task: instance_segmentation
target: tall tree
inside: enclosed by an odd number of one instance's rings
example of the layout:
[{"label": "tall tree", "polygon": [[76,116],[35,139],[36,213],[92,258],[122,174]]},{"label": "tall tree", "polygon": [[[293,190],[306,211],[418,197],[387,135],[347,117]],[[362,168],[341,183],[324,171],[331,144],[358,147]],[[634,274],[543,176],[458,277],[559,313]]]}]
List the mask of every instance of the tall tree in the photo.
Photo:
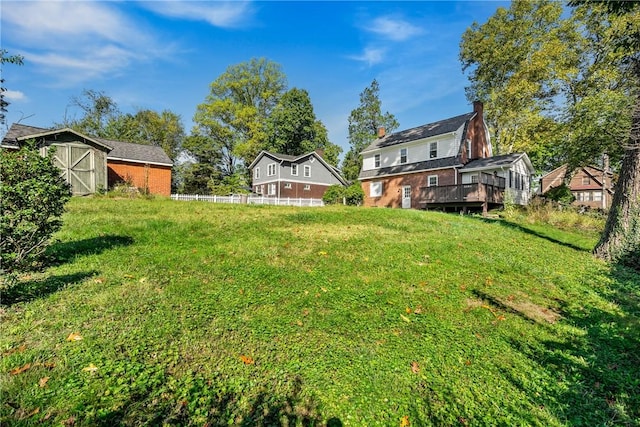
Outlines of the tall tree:
[{"label": "tall tree", "polygon": [[267,139],[265,127],[266,120],[286,89],[286,77],[282,71],[280,65],[263,58],[231,66],[210,85],[210,92],[203,103],[198,106],[193,120],[195,124],[192,134],[200,138],[193,140],[208,147],[199,148],[190,143],[188,150],[193,154],[192,150],[199,151],[197,157],[202,158],[203,153],[223,153],[206,161],[211,164],[216,159],[222,160],[217,165],[223,176],[233,175],[241,165],[248,165],[264,146]]},{"label": "tall tree", "polygon": [[[6,125],[6,119],[7,107],[9,106],[9,102],[5,98],[5,93],[7,90],[4,84],[5,82],[4,77],[0,77],[0,125]],[[24,58],[20,55],[9,55],[7,49],[0,49],[0,67],[3,68],[5,64],[23,65]],[[2,74],[0,68],[0,75]]]},{"label": "tall tree", "polygon": [[381,102],[379,95],[379,83],[374,79],[371,84],[360,93],[360,105],[350,112],[349,120],[349,136],[350,150],[346,153],[342,168],[343,176],[348,180],[356,180],[360,172],[362,165],[362,159],[360,154],[377,136],[378,129],[384,127],[386,132],[389,133],[398,128],[399,124],[394,115],[388,112],[382,113]]},{"label": "tall tree", "polygon": [[111,136],[107,131],[111,123],[119,118],[122,114],[114,100],[103,92],[89,89],[84,89],[80,96],[74,96],[71,98],[70,107],[80,110],[80,117],[68,117],[66,112],[62,122],[53,124],[56,127],[67,127],[90,136],[107,138]]},{"label": "tall tree", "polygon": [[324,159],[336,167],[341,148],[329,141],[326,128],[323,123],[316,118],[308,92],[302,89],[294,88],[286,92],[272,111],[267,121],[267,140],[264,149],[277,153],[291,155],[299,155],[316,150],[322,150]]},{"label": "tall tree", "polygon": [[605,42],[618,59],[621,65],[630,69],[630,80],[633,86],[633,96],[635,104],[631,111],[630,124],[626,138],[622,141],[623,153],[620,171],[604,232],[594,250],[595,255],[605,260],[626,264],[640,270],[640,3],[607,0],[596,2],[573,1],[572,5],[585,8],[603,7],[611,22],[611,37]]},{"label": "tall tree", "polygon": [[485,117],[493,137],[493,148],[498,155],[518,151],[527,151],[538,166],[548,154],[549,144],[557,132],[556,123],[548,118],[555,108],[553,100],[559,90],[559,78],[575,71],[576,55],[571,48],[576,32],[572,23],[562,19],[563,8],[560,2],[516,0],[507,8],[500,7],[484,24],[473,23],[462,35],[459,55],[463,70],[469,72],[470,86],[466,88],[468,101],[481,100],[485,105]]}]

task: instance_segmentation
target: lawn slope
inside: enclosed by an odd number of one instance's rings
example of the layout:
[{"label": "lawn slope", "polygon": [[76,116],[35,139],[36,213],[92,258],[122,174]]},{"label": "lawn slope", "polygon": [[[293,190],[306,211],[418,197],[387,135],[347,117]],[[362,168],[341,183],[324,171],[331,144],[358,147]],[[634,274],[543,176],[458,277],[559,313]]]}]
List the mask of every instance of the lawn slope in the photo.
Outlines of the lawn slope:
[{"label": "lawn slope", "polygon": [[76,199],[70,203],[64,226],[50,252],[53,265],[44,272],[26,277],[21,287],[3,295],[0,374],[1,424],[22,425],[291,425],[370,426],[379,425],[640,425],[639,275],[595,261],[589,251],[597,237],[501,221],[417,211],[337,207],[311,208],[223,205],[162,200]]}]

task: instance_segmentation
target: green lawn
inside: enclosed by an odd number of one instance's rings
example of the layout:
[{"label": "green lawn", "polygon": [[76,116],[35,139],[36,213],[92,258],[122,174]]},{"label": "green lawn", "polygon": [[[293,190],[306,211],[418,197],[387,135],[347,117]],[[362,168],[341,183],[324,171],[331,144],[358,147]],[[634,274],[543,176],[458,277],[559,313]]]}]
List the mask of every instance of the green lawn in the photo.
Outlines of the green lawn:
[{"label": "green lawn", "polygon": [[64,226],[50,252],[53,265],[43,273],[26,277],[20,289],[3,294],[0,375],[1,425],[290,425],[367,426],[476,425],[640,425],[640,275],[595,261],[589,252],[598,237],[519,223],[429,212],[339,207],[309,208],[224,205],[163,200],[75,199],[69,204]]}]

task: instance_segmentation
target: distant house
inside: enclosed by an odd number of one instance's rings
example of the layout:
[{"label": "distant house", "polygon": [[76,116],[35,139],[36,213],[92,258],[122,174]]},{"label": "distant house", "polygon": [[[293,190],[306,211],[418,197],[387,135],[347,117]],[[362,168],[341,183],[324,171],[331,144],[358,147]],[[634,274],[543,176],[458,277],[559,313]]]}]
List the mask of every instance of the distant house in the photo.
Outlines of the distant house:
[{"label": "distant house", "polygon": [[[608,209],[611,205],[614,190],[613,175],[611,172],[606,172],[599,168],[591,166],[585,166],[576,169],[571,176],[568,186],[575,198],[574,205],[583,206],[594,208]],[[563,165],[548,173],[540,178],[540,193],[543,194],[555,187],[562,185],[565,181],[568,165]]]},{"label": "distant house", "polygon": [[145,145],[86,136],[69,128],[59,129],[47,129],[17,124],[13,124],[3,139],[1,146],[5,149],[18,149],[23,141],[32,139],[36,140],[41,154],[45,155],[51,147],[55,147],[54,163],[61,169],[62,175],[71,186],[74,195],[83,195],[92,194],[102,189],[107,189],[120,182],[129,182],[134,186],[158,195],[169,196],[171,192],[171,180],[172,162],[161,147]]},{"label": "distant house", "polygon": [[252,188],[254,193],[272,197],[287,198],[322,198],[328,187],[335,184],[345,186],[347,183],[336,168],[326,162],[319,152],[311,152],[297,156],[278,154],[262,151],[249,166],[252,176]]},{"label": "distant house", "polygon": [[482,103],[476,101],[472,112],[387,135],[384,129],[379,130],[378,138],[362,152],[363,164],[359,178],[365,195],[364,206],[373,206],[454,210],[481,209],[484,213],[490,208],[504,205],[506,192],[514,203],[524,205],[529,202],[531,179],[534,169],[526,153],[517,153],[499,156],[493,156],[488,129],[484,121]]}]

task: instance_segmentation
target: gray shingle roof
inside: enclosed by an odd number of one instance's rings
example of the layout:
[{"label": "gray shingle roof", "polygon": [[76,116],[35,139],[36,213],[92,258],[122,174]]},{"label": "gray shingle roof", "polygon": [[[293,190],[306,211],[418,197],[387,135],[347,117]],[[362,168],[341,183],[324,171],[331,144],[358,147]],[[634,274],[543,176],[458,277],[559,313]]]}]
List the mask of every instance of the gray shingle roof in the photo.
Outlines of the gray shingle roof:
[{"label": "gray shingle roof", "polygon": [[[105,139],[93,137],[86,137],[99,144],[113,149],[106,155],[108,159],[159,164],[171,166],[173,163],[161,147]],[[19,147],[19,139],[23,139],[33,135],[37,135],[49,132],[55,132],[55,130],[30,126],[19,124],[13,124],[2,140],[2,145],[9,147]]]},{"label": "gray shingle roof", "polygon": [[489,168],[493,168],[506,167],[511,165],[522,157],[525,153],[513,153],[509,154],[485,158],[481,158],[473,160],[465,165],[461,170],[469,170]]},{"label": "gray shingle roof", "polygon": [[456,166],[461,166],[459,157],[448,157],[444,158],[431,160],[388,167],[363,171],[362,170],[359,176],[360,180],[386,176],[403,174],[420,172],[424,171],[441,169]]},{"label": "gray shingle roof", "polygon": [[455,131],[474,117],[476,113],[472,112],[431,123],[387,135],[382,138],[378,138],[371,143],[362,153],[399,144],[444,134]]}]

